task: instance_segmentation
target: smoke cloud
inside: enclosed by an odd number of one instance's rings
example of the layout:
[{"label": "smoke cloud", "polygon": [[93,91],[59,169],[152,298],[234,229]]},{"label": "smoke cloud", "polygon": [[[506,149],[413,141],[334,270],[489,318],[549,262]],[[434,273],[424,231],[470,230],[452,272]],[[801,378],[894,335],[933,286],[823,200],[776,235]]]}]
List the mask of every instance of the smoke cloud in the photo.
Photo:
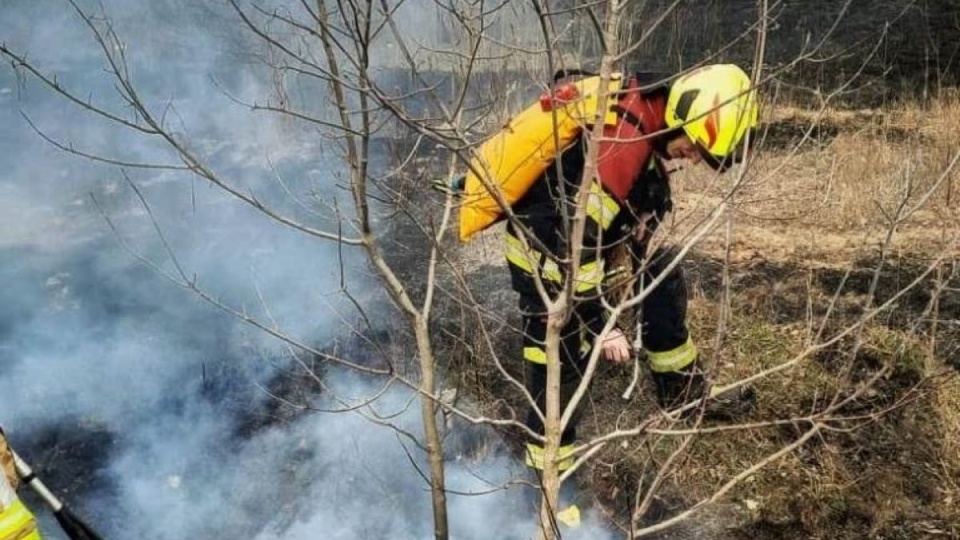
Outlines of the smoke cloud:
[{"label": "smoke cloud", "polygon": [[[58,151],[30,126],[79,150],[129,161],[178,164],[159,141],[133,136],[41,87],[33,78],[3,67],[0,73],[0,155],[4,156],[0,198],[0,423],[39,472],[108,538],[173,540],[193,537],[283,539],[430,538],[432,533],[428,486],[417,471],[426,469],[421,452],[399,432],[352,413],[292,414],[261,391],[293,368],[284,345],[168,282],[121,247],[100,212],[107,214],[128,246],[167,272],[175,268],[147,215],[123,175],[140,187],[181,266],[211,295],[307,342],[323,344],[347,333],[342,323],[357,316],[339,290],[345,285],[367,307],[381,301],[359,255],[283,227],[219,191],[177,171],[120,169]],[[252,114],[244,104],[272,94],[274,82],[230,9],[204,1],[104,1],[113,28],[128,46],[125,52],[144,99],[235,185],[316,228],[333,228],[340,191],[335,146],[305,128],[268,115]],[[127,119],[130,110],[119,100],[90,31],[66,3],[7,0],[0,15],[0,41],[22,53],[65,86]],[[522,468],[515,460],[505,456],[451,462],[449,471],[450,508],[455,539],[528,538],[532,525],[521,515],[518,489],[502,489]],[[376,395],[382,382],[332,370],[325,372],[326,391],[308,403],[316,409],[332,409]],[[393,388],[372,406],[400,430],[419,435],[419,415],[408,390]],[[43,512],[42,527],[47,538],[60,538],[57,525]],[[584,538],[603,538],[598,530],[584,529]],[[96,14],[94,2],[80,2]]]}]

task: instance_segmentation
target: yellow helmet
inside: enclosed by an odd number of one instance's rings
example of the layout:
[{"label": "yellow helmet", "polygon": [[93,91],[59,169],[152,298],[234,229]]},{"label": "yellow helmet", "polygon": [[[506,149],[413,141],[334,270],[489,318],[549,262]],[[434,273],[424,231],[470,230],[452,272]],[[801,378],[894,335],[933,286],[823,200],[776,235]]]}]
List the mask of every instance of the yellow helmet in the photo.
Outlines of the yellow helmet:
[{"label": "yellow helmet", "polygon": [[665,111],[665,121],[669,128],[681,127],[693,142],[698,145],[707,162],[721,170],[738,159],[742,143],[749,131],[756,127],[759,109],[757,94],[748,76],[740,67],[730,64],[717,64],[698,68],[679,78],[671,87]]}]

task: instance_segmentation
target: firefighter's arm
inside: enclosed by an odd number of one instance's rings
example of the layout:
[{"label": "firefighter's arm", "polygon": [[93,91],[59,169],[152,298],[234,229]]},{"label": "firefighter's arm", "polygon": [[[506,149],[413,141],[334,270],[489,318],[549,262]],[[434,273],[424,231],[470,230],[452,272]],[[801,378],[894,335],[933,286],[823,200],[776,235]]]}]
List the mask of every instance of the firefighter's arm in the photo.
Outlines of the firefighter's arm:
[{"label": "firefighter's arm", "polygon": [[[597,177],[599,184],[596,194],[592,194],[590,200],[599,211],[592,211],[588,205],[588,218],[585,230],[585,253],[591,252],[602,265],[601,253],[605,251],[604,234],[619,212],[628,212],[628,196],[635,183],[641,178],[653,154],[651,142],[643,133],[641,122],[643,105],[641,96],[636,92],[623,99],[618,105],[623,112],[621,119],[615,126],[605,126],[598,148]],[[600,344],[604,358],[610,361],[621,363],[630,360],[632,350],[628,339],[619,328],[615,328],[605,336]],[[606,318],[600,299],[590,301],[596,322],[601,324]],[[616,212],[611,213],[615,205]]]},{"label": "firefighter's arm", "polygon": [[[595,340],[605,325],[607,318],[607,314],[602,302],[599,297],[600,290],[596,288],[589,291],[582,291],[583,296],[578,298],[577,316],[581,317]],[[605,360],[620,363],[626,362],[631,358],[632,350],[630,343],[620,328],[615,327],[596,344],[600,346],[602,358]]]},{"label": "firefighter's arm", "polygon": [[[595,220],[587,218],[585,230],[585,243],[576,285],[576,291],[579,298],[578,315],[583,317],[586,326],[594,336],[598,336],[605,325],[608,315],[601,298],[607,271],[604,254],[607,250],[602,249],[603,231]],[[602,356],[605,360],[617,363],[627,362],[631,357],[632,350],[629,341],[620,329],[615,327],[596,344],[600,346]]]}]

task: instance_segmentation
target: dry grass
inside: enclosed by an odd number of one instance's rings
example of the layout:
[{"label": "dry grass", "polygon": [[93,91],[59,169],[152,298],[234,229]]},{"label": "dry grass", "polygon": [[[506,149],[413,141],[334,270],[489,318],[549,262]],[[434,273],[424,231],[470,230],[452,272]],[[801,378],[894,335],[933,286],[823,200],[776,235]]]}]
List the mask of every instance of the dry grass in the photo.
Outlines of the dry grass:
[{"label": "dry grass", "polygon": [[[938,181],[956,154],[960,132],[960,98],[949,96],[927,106],[905,104],[892,111],[806,111],[785,107],[771,111],[762,138],[762,148],[735,199],[741,252],[754,246],[774,249],[781,255],[827,255],[830,260],[845,260],[867,241],[876,244],[904,199],[914,207]],[[927,203],[902,223],[894,246],[914,246],[918,241],[943,243],[960,221],[960,167],[956,167],[940,181]],[[692,227],[721,200],[731,181],[698,167],[675,174],[674,187],[680,204],[676,232],[680,234]],[[717,247],[717,236],[706,243],[708,249]]]}]

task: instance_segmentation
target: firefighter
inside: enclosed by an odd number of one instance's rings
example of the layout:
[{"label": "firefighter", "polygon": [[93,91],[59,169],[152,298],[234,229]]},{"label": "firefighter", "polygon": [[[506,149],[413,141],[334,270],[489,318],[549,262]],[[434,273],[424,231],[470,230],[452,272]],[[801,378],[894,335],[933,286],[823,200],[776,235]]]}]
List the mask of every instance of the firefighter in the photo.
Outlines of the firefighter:
[{"label": "firefighter", "polygon": [[19,486],[20,480],[15,468],[13,455],[8,445],[2,430],[0,430],[0,466],[3,470],[0,476],[0,540],[38,540],[42,538],[37,528],[35,518],[18,497],[16,491]]},{"label": "firefighter", "polygon": [[[669,85],[652,85],[650,78],[639,74],[626,79],[612,106],[617,115],[615,123],[605,125],[598,149],[597,177],[589,187],[583,250],[578,268],[573,313],[561,334],[561,408],[578,385],[594,340],[606,321],[601,294],[617,271],[608,260],[617,245],[626,245],[648,280],[660,275],[672,259],[669,252],[646,253],[650,234],[670,208],[669,178],[663,161],[681,158],[692,164],[703,162],[722,172],[738,159],[758,119],[758,101],[748,76],[735,65],[711,65],[694,70]],[[528,371],[525,384],[541,411],[545,411],[546,361],[546,308],[537,287],[535,273],[551,295],[557,291],[570,273],[568,231],[585,162],[585,137],[581,135],[511,208],[520,226],[510,221],[506,233],[506,257],[523,320],[523,355]],[[669,408],[700,397],[709,386],[699,365],[697,349],[685,327],[686,288],[678,265],[643,303],[643,342],[661,406]],[[625,332],[615,327],[600,344],[602,358],[619,364],[632,358],[632,349]],[[571,467],[576,414],[561,437],[560,470]],[[543,469],[543,447],[534,439],[526,445],[526,464],[534,469]],[[525,422],[533,432],[544,433],[540,414],[531,409]],[[715,397],[745,401],[750,396],[736,395]]]}]

